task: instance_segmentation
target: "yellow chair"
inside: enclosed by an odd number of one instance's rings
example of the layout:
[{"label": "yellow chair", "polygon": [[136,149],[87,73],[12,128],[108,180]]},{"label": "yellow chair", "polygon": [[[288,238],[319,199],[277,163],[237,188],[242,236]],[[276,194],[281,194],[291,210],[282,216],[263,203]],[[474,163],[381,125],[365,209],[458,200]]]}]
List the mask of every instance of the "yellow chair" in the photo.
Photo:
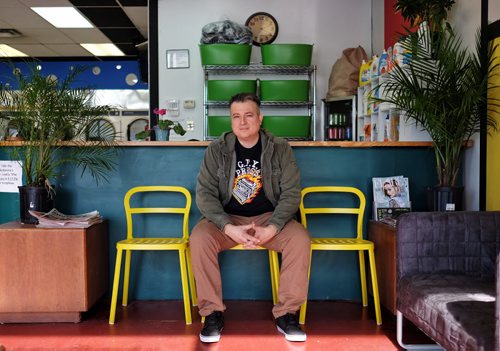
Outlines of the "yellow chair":
[{"label": "yellow chair", "polygon": [[[301,221],[305,228],[307,228],[307,216],[315,214],[345,214],[357,216],[357,232],[355,237],[316,238],[311,233],[311,259],[313,250],[347,250],[358,251],[363,307],[368,305],[365,265],[364,252],[368,250],[371,276],[373,295],[375,307],[376,321],[378,325],[382,325],[379,297],[373,242],[363,239],[363,220],[366,203],[365,195],[358,188],[339,186],[319,186],[317,187],[309,187],[302,189],[302,197],[300,205]],[[359,201],[359,207],[338,207],[318,208],[308,207],[304,204],[306,196],[313,193],[349,193],[355,196]],[[299,323],[304,325],[307,305],[307,299],[301,307],[300,312]]]},{"label": "yellow chair", "polygon": [[[122,256],[122,252],[125,251],[125,262],[123,296],[122,305],[127,307],[130,272],[131,252],[135,250],[176,250],[179,252],[180,270],[181,275],[185,317],[186,324],[192,323],[189,289],[188,285],[190,285],[193,302],[196,303],[196,295],[194,285],[194,279],[190,265],[188,239],[189,237],[188,224],[189,216],[192,200],[190,192],[185,188],[178,186],[139,186],[130,189],[126,194],[124,200],[127,228],[127,238],[116,243],[117,252],[111,304],[109,320],[109,324],[114,324],[115,319],[117,299],[120,277],[120,273]],[[178,214],[183,216],[182,232],[178,229],[179,235],[177,236],[159,238],[153,237],[134,237],[133,228],[133,215],[138,214]],[[131,199],[133,195],[138,194],[153,193],[151,192],[162,193],[160,192],[179,194],[184,196],[184,204],[180,207],[131,207]]]},{"label": "yellow chair", "polygon": [[[279,268],[278,253],[272,250],[268,250],[269,256],[269,260],[270,274],[272,291],[273,303],[275,305],[278,301],[278,295],[279,273]],[[243,247],[244,246],[240,244],[230,249],[233,250],[267,250],[266,248],[260,247],[256,249],[247,249]]]},{"label": "yellow chair", "polygon": [[[279,274],[279,268],[278,253],[272,250],[268,250],[269,255],[269,261],[270,273],[272,292],[273,304],[276,304],[278,301],[278,296]],[[243,247],[244,246],[240,244],[230,249],[233,250],[267,250],[266,248],[262,247],[255,249],[247,249]],[[204,323],[205,318],[203,315],[200,322]]]}]

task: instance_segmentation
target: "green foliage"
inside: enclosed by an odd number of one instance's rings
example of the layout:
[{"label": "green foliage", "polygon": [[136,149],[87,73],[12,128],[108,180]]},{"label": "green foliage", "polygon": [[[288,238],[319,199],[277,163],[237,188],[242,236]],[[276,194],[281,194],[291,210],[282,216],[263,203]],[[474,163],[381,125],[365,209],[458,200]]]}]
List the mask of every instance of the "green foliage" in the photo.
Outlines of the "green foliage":
[{"label": "green foliage", "polygon": [[400,12],[403,18],[408,21],[414,26],[418,26],[421,22],[427,22],[430,26],[431,31],[439,31],[440,28],[447,19],[447,11],[449,11],[456,1],[453,0],[398,0],[394,6],[395,12]]},{"label": "green foliage", "polygon": [[440,186],[455,186],[461,163],[464,143],[468,142],[472,136],[483,128],[489,131],[498,129],[493,115],[499,113],[499,99],[487,98],[488,89],[494,88],[487,80],[497,73],[500,65],[495,63],[493,53],[494,49],[490,44],[487,50],[487,59],[484,63],[480,60],[482,49],[478,34],[475,54],[462,47],[462,41],[452,30],[443,26],[442,30],[434,33],[421,29],[416,33],[410,35],[403,45],[411,54],[410,64],[395,67],[381,82],[379,87],[385,96],[376,100],[390,103],[405,111],[406,118],[428,132],[433,140],[436,157],[436,169]]},{"label": "green foliage", "polygon": [[158,121],[158,126],[161,130],[165,130],[169,129],[173,130],[176,134],[183,136],[186,132],[185,130],[180,123],[176,123],[170,120],[166,119],[163,119]]},{"label": "green foliage", "polygon": [[[71,88],[72,84],[86,68],[77,67],[69,71],[65,78],[58,80],[44,75],[33,66],[28,74],[16,73],[18,88],[13,90],[8,84],[0,86],[0,106],[3,114],[10,120],[9,124],[18,130],[18,134],[24,142],[18,147],[12,147],[12,158],[21,162],[27,186],[45,186],[51,189],[51,184],[59,175],[59,167],[64,164],[71,164],[82,168],[82,172],[88,171],[97,182],[107,179],[107,173],[116,167],[116,150],[113,146],[114,131],[108,128],[100,128],[99,133],[100,137],[90,143],[85,142],[95,131],[103,115],[107,115],[111,107],[107,105],[95,105],[93,101],[93,91],[88,88]],[[64,145],[63,141],[72,139],[75,146],[61,152]]]}]

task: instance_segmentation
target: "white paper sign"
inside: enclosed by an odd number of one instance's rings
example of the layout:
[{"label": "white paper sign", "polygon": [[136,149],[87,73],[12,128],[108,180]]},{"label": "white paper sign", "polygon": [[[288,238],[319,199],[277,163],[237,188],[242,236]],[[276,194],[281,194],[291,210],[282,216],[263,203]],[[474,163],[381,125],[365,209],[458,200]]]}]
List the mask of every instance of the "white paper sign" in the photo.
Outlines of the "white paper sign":
[{"label": "white paper sign", "polygon": [[22,171],[21,164],[17,161],[0,161],[0,192],[19,193],[18,186],[22,186]]}]

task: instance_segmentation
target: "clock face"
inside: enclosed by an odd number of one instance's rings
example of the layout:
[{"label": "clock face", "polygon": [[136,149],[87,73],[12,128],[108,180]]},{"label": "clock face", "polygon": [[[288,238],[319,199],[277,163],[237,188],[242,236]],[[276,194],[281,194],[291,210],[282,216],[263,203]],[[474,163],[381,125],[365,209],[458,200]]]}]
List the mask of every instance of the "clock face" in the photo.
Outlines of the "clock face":
[{"label": "clock face", "polygon": [[275,18],[271,15],[267,13],[263,12],[257,12],[248,18],[245,24],[247,26],[251,29],[253,37],[253,44],[259,46],[262,44],[269,44],[273,42],[276,38],[278,33],[278,24]]}]

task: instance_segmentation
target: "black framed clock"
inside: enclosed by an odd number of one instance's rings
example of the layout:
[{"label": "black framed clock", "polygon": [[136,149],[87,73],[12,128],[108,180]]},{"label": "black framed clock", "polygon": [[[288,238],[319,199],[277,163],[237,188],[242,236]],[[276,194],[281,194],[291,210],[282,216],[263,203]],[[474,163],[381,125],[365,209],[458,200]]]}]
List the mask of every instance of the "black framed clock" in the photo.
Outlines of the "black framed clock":
[{"label": "black framed clock", "polygon": [[276,38],[278,34],[278,23],[276,19],[270,14],[265,12],[257,12],[253,14],[246,20],[245,25],[251,29],[253,38],[253,44],[257,46],[264,44],[269,44],[273,42]]}]

